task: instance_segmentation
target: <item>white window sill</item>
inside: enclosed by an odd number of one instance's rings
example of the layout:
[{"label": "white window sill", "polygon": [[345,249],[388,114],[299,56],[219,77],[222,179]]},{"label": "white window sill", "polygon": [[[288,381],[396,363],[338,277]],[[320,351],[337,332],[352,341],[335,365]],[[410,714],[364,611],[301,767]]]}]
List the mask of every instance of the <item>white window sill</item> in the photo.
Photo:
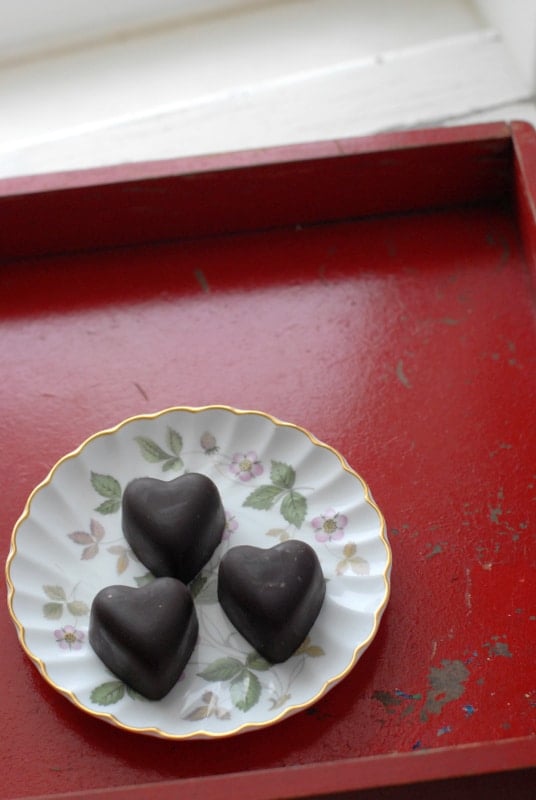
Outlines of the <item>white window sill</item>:
[{"label": "white window sill", "polygon": [[425,0],[369,2],[362,0],[307,0],[288,2],[235,3],[233,13],[224,13],[224,0],[211,0],[219,6],[218,13],[184,17],[174,27],[152,29],[145,35],[99,43],[0,66],[0,177],[97,166],[122,162],[227,151],[365,134],[386,130],[486,119],[524,118],[536,123],[532,91],[508,44],[496,30],[485,23],[470,0]]}]

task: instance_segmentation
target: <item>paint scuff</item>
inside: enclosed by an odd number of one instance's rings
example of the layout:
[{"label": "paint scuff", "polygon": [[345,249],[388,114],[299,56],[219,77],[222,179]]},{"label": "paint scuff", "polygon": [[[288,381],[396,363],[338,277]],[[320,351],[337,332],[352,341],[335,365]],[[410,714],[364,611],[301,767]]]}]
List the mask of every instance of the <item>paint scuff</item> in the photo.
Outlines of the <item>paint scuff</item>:
[{"label": "paint scuff", "polygon": [[488,658],[498,657],[513,658],[504,636],[492,636],[490,642],[485,642],[483,646],[488,649]]},{"label": "paint scuff", "polygon": [[405,374],[403,362],[401,359],[397,362],[396,369],[396,375],[400,382],[407,388],[411,388],[411,384],[406,374]]},{"label": "paint scuff", "polygon": [[466,568],[465,572],[466,578],[466,586],[464,595],[465,603],[468,613],[472,612],[472,581],[470,568]]},{"label": "paint scuff", "polygon": [[411,713],[416,709],[416,701],[422,700],[422,696],[420,693],[412,694],[401,690],[395,689],[394,691],[382,690],[373,691],[372,698],[376,700],[382,704],[387,713],[392,714],[400,708],[403,717]]},{"label": "paint scuff", "polygon": [[435,556],[443,553],[445,548],[447,547],[448,543],[444,541],[436,543],[435,545],[428,544],[432,549],[426,554],[425,558],[429,559]]},{"label": "paint scuff", "polygon": [[429,687],[424,707],[421,712],[421,721],[427,721],[430,715],[438,715],[446,703],[459,699],[465,693],[465,684],[470,674],[469,670],[461,660],[443,660],[440,667],[432,667],[429,674]]},{"label": "paint scuff", "polygon": [[201,288],[204,293],[210,293],[210,288],[207,279],[202,269],[194,269],[194,276],[199,284]]}]

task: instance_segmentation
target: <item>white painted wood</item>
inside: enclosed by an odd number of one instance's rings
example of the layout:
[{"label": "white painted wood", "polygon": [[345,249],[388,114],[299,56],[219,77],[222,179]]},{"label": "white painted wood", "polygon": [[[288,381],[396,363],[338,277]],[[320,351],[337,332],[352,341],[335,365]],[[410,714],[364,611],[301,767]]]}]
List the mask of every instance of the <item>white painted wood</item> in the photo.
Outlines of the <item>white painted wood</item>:
[{"label": "white painted wood", "polygon": [[500,121],[503,122],[521,121],[528,122],[536,129],[536,103],[532,102],[518,103],[501,105],[495,108],[469,114],[465,114],[459,117],[450,117],[444,124],[448,126],[483,123]]},{"label": "white painted wood", "polygon": [[[175,26],[149,29],[147,35],[117,39],[0,66],[0,176],[80,168],[130,161],[237,150],[447,123],[506,108],[528,109],[532,102],[526,81],[499,32],[486,26],[471,0],[256,0],[234,0],[241,8],[232,12],[221,7],[196,16],[187,15]],[[191,0],[176,0],[185,9]],[[155,15],[161,0],[155,0]]]},{"label": "white painted wood", "polygon": [[[464,0],[379,0],[248,0],[93,0],[90,4],[84,0],[22,0],[16,4],[9,0],[0,0],[0,59],[40,56],[48,51],[69,50],[89,42],[103,43],[109,40],[143,34],[154,36],[164,26],[169,29],[175,27],[199,28],[212,22],[223,22],[222,32],[225,37],[227,22],[232,26],[248,19],[255,24],[266,24],[281,34],[281,21],[293,27],[297,18],[306,24],[315,17],[320,21],[339,20],[339,24],[358,24],[357,35],[361,41],[367,39],[372,47],[376,47],[376,40],[395,27],[401,45],[405,39],[441,30],[447,35],[466,30],[468,22],[478,24],[471,3]],[[292,31],[299,40],[304,34],[299,24]]]},{"label": "white painted wood", "polygon": [[[163,25],[182,24],[190,20],[200,21],[208,15],[232,13],[248,5],[247,0],[110,0],[24,0],[14,3],[9,0],[0,0],[0,62],[40,57],[50,51],[71,50],[75,47],[94,42],[100,43],[118,37],[151,30]],[[255,0],[260,4],[269,0]]]},{"label": "white painted wood", "polygon": [[[440,123],[446,119],[484,110],[490,106],[522,100],[524,91],[500,41],[492,34],[480,34],[453,39],[431,47],[416,47],[403,53],[386,53],[372,64],[347,62],[325,71],[298,72],[251,86],[246,83],[233,89],[195,98],[175,107],[153,108],[149,114],[104,120],[101,125],[62,130],[47,140],[33,141],[29,139],[1,155],[1,170],[37,172],[44,166],[55,169],[89,166],[99,151],[101,164],[243,149],[319,139],[367,134],[375,131]],[[430,82],[431,56],[434,64],[434,82]],[[469,73],[472,77],[470,84],[465,78]]]},{"label": "white painted wood", "polygon": [[0,119],[0,146],[19,141],[23,144],[83,126],[114,125],[128,116],[145,117],[170,109],[205,103],[205,98],[231,93],[263,91],[267,82],[293,79],[299,73],[323,77],[331,68],[340,74],[340,65],[351,64],[374,68],[376,59],[384,52],[396,52],[458,36],[481,32],[478,23],[464,2],[435,2],[432,14],[427,0],[415,0],[403,4],[396,0],[382,0],[378,3],[349,0],[303,0],[299,2],[253,4],[247,12],[235,17],[219,17],[194,24],[188,24],[149,36],[85,48],[36,62],[29,62],[1,70],[0,97],[3,113]]},{"label": "white painted wood", "polygon": [[527,87],[533,94],[536,90],[536,0],[475,0],[475,6],[481,14],[486,24],[493,26],[500,34],[510,53],[513,61],[518,67]]}]

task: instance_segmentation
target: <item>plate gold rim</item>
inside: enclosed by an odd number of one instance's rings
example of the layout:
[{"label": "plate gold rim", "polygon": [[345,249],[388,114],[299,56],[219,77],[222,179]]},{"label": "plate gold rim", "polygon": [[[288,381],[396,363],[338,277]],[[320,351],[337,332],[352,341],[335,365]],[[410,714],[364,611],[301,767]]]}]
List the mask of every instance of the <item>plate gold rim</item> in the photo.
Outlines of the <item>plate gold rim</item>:
[{"label": "plate gold rim", "polygon": [[[61,457],[53,466],[45,478],[34,487],[27,499],[22,513],[15,523],[11,536],[10,547],[5,566],[5,572],[8,591],[7,597],[9,613],[15,626],[22,649],[48,684],[86,714],[107,722],[125,731],[172,740],[205,739],[221,739],[271,726],[314,704],[331,688],[344,679],[351,671],[377,634],[382,616],[389,601],[391,589],[390,576],[392,564],[392,551],[387,537],[385,519],[379,507],[373,499],[367,483],[335,448],[322,441],[300,425],[282,420],[270,413],[253,409],[239,409],[221,403],[201,406],[172,406],[156,412],[134,415],[124,419],[112,427],[98,431],[87,438],[75,449]],[[384,592],[382,601],[374,611],[374,626],[368,637],[356,645],[350,662],[342,671],[326,680],[316,694],[303,703],[286,706],[275,717],[259,722],[248,721],[228,731],[217,732],[200,729],[187,733],[171,733],[154,726],[139,727],[126,724],[109,712],[101,712],[89,707],[80,701],[74,692],[58,684],[49,675],[44,661],[32,652],[26,642],[24,626],[17,616],[13,607],[16,590],[11,575],[11,567],[17,554],[17,533],[23,522],[29,517],[33,498],[44,488],[51,483],[56,472],[63,463],[78,456],[93,441],[106,435],[112,435],[133,422],[143,420],[153,420],[173,412],[201,413],[212,410],[221,410],[238,416],[255,415],[269,420],[276,426],[299,430],[316,446],[332,452],[337,458],[343,470],[356,478],[362,486],[365,500],[377,513],[380,524],[380,537],[386,552],[385,568],[382,573]]]}]

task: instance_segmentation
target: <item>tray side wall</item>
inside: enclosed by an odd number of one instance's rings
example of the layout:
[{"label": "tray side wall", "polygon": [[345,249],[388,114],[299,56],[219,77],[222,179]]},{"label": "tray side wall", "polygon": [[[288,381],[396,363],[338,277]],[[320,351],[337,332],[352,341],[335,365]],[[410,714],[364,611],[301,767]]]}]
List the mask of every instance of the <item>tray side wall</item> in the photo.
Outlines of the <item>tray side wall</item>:
[{"label": "tray side wall", "polygon": [[536,193],[535,189],[536,183],[536,139],[534,129],[526,123],[519,122],[512,124],[513,140],[515,155],[515,190],[521,231],[527,260],[533,276],[533,281],[536,281]]},{"label": "tray side wall", "polygon": [[159,163],[44,177],[0,182],[0,260],[112,246],[131,245],[196,236],[309,224],[339,219],[493,201],[509,197],[512,186],[512,151],[510,130],[503,124],[392,135],[379,138],[373,150],[371,140],[352,140],[253,153],[249,164],[232,155],[211,159],[190,159],[169,164],[167,175]]},{"label": "tray side wall", "polygon": [[[240,773],[82,792],[74,791],[63,796],[73,800],[100,800],[105,797],[114,800],[143,800],[149,795],[156,800],[171,800],[178,797],[201,798],[205,800],[224,800],[233,795],[243,796],[251,800],[280,800],[284,798],[336,798],[340,800],[352,797],[375,800],[388,797],[392,800],[411,798],[452,797],[476,799],[490,797],[490,787],[495,797],[500,790],[515,790],[515,796],[521,800],[531,797],[531,786],[536,773],[533,767],[533,747],[528,739],[515,739],[478,746],[471,745],[457,748],[443,748],[436,751],[347,760],[335,763]],[[506,763],[509,769],[501,775]]]}]

